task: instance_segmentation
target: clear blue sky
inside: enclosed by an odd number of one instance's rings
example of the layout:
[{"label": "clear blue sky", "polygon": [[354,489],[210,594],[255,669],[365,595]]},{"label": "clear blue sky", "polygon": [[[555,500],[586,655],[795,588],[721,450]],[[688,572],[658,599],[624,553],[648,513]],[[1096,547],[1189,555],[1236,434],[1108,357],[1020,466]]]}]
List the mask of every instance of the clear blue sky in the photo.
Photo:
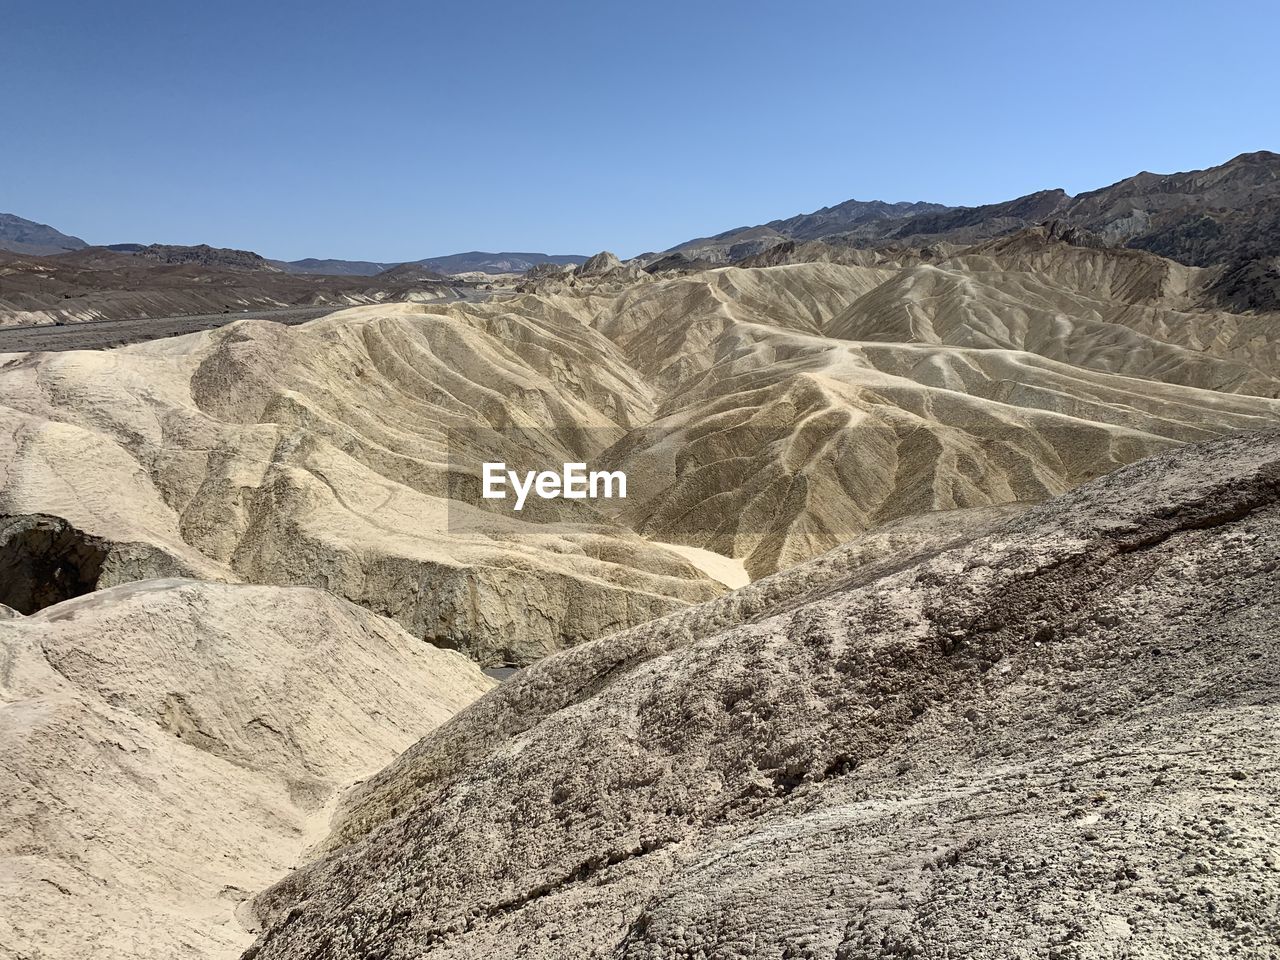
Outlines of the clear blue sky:
[{"label": "clear blue sky", "polygon": [[808,211],[850,198],[982,204],[1053,186],[1079,193],[1144,169],[1165,172],[1211,166],[1244,151],[1280,148],[1280,6],[1270,2],[939,3],[783,2],[361,2],[19,2],[0,0],[0,130],[0,210],[40,220],[93,242],[208,242],[290,259],[308,256],[402,260],[473,249],[634,254],[728,228]]}]

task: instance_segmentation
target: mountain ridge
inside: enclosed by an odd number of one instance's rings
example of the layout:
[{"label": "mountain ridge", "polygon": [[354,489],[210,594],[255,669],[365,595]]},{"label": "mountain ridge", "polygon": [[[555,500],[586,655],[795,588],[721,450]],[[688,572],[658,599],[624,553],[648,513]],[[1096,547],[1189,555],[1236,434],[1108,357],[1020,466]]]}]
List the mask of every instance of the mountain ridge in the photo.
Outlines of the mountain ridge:
[{"label": "mountain ridge", "polygon": [[[168,263],[195,263],[206,261],[211,250],[218,256],[217,266],[271,270],[301,275],[372,277],[399,267],[417,266],[431,272],[445,275],[471,272],[493,274],[522,273],[535,266],[548,263],[564,266],[582,264],[589,258],[585,255],[503,251],[495,252],[475,250],[433,257],[396,261],[349,260],[338,258],[305,258],[290,260],[268,258],[252,250],[219,247],[208,244],[180,244],[123,242],[95,245],[45,224],[10,213],[0,212],[0,251],[29,256],[53,256],[97,247],[117,253],[141,255]],[[227,263],[226,253],[236,254],[235,263]]]},{"label": "mountain ridge", "polygon": [[[688,240],[658,252],[634,257],[649,269],[717,265],[756,256],[783,242],[821,240],[859,246],[901,243],[917,246],[940,242],[970,244],[1057,219],[1093,232],[1114,245],[1144,249],[1196,267],[1227,264],[1247,274],[1250,262],[1280,256],[1280,154],[1261,149],[1241,154],[1221,164],[1203,169],[1163,174],[1142,171],[1112,184],[1072,196],[1060,188],[1049,188],[1004,201],[974,206],[953,206],[925,201],[848,200],[805,213]],[[469,251],[461,253],[396,262],[315,258],[292,260],[266,259],[271,266],[289,273],[372,277],[391,269],[412,264],[442,275],[465,273],[522,273],[540,264],[577,265],[587,261],[586,255]],[[37,255],[55,254],[89,247],[85,241],[13,214],[0,214],[0,250]]]},{"label": "mountain ridge", "polygon": [[469,251],[460,253],[414,260],[382,262],[310,258],[292,261],[273,260],[272,263],[289,273],[364,276],[374,276],[403,267],[418,267],[431,272],[445,275],[471,272],[493,274],[522,273],[540,264],[573,265],[584,263],[588,258],[582,255],[562,255],[525,252],[501,252]]},{"label": "mountain ridge", "polygon": [[12,213],[0,213],[0,249],[14,253],[41,256],[82,249],[89,246],[83,239],[63,233],[46,224],[24,218]]},{"label": "mountain ridge", "polygon": [[[1142,172],[1103,187],[1071,196],[1060,188],[1045,189],[1009,200],[974,206],[947,206],[939,204],[882,204],[852,200],[806,214],[686,241],[659,253],[639,257],[648,266],[682,266],[679,257],[701,266],[733,262],[761,253],[782,241],[820,240],[857,246],[878,246],[895,243],[920,246],[942,242],[966,245],[1012,233],[1054,219],[1089,230],[1115,246],[1144,249],[1192,266],[1230,265],[1238,269],[1254,261],[1280,256],[1280,154],[1262,150],[1242,154],[1210,168],[1166,174]],[[851,216],[831,218],[823,216],[847,207]],[[1263,304],[1280,303],[1274,296],[1264,296]],[[929,207],[906,214],[904,207]]]}]

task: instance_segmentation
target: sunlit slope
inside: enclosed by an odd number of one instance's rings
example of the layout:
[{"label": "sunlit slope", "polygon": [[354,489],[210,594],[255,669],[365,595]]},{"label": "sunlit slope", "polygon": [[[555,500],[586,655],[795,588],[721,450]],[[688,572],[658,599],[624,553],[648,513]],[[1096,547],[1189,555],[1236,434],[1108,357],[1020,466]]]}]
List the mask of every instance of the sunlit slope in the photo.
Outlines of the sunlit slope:
[{"label": "sunlit slope", "polygon": [[234,958],[252,938],[235,914],[242,902],[293,866],[327,830],[329,805],[339,792],[375,771],[493,685],[463,656],[424,645],[387,620],[316,590],[159,580],[121,586],[52,606],[32,616],[0,620],[0,901],[0,955],[77,960],[88,957]]},{"label": "sunlit slope", "polygon": [[1017,351],[838,341],[743,324],[724,333],[715,344],[722,362],[664,402],[654,423],[630,433],[606,454],[607,461],[628,471],[641,495],[628,503],[624,515],[631,526],[657,538],[689,542],[745,559],[752,576],[761,576],[822,552],[873,526],[922,512],[1022,501],[1037,502],[1160,449],[1229,431],[1262,429],[1280,422],[1280,403],[1098,373]]},{"label": "sunlit slope", "polygon": [[1274,397],[1280,395],[1280,349],[1275,316],[1234,314],[1201,304],[1214,271],[1186,266],[1139,251],[1087,248],[1049,240],[1038,230],[982,245],[939,263],[912,265],[852,302],[826,325],[823,332],[835,338],[1025,350],[1085,368],[1216,390]]},{"label": "sunlit slope", "polygon": [[790,593],[791,608],[732,611],[727,598],[549,658],[496,690],[347,797],[323,857],[254,901],[265,928],[251,955],[259,960],[345,960],[365,956],[584,958],[956,956],[990,959],[1067,952],[1073,957],[1266,955],[1276,940],[1277,881],[1269,862],[1278,800],[1274,621],[1280,610],[1280,444],[1275,433],[1218,440],[1147,459],[1007,520],[936,528],[868,576],[820,577],[819,591]]},{"label": "sunlit slope", "polygon": [[[175,560],[180,572],[221,579],[319,585],[398,620],[418,636],[467,649],[481,660],[520,660],[714,596],[725,589],[674,554],[606,522],[563,530],[478,511],[448,499],[452,474],[475,466],[471,460],[506,458],[510,425],[534,425],[548,460],[581,459],[623,433],[625,424],[648,417],[652,403],[606,341],[575,322],[555,330],[502,316],[467,319],[401,307],[353,312],[301,328],[247,321],[211,333],[107,352],[19,357],[0,372],[6,456],[0,503],[7,514],[53,514],[113,543],[154,543]],[[449,460],[447,430],[467,428],[472,459]],[[573,350],[582,341],[592,346],[584,361]],[[550,507],[539,519],[557,519]]]},{"label": "sunlit slope", "polygon": [[[110,351],[8,357],[0,365],[0,513],[54,516],[114,545],[99,586],[150,575],[317,585],[391,617],[420,638],[464,649],[481,662],[523,662],[722,594],[726,587],[661,542],[709,549],[744,563],[754,578],[787,568],[878,525],[924,512],[1043,500],[1136,459],[1176,445],[1280,422],[1274,319],[1202,307],[1208,273],[1144,253],[1076,246],[1042,228],[962,251],[919,251],[897,260],[881,255],[650,276],[601,256],[599,273],[529,283],[527,293],[480,304],[362,306],[296,328],[249,320],[207,333]],[[532,500],[519,515],[475,496],[480,465],[523,456],[622,468],[631,476],[628,499],[569,513],[561,501]]]}]

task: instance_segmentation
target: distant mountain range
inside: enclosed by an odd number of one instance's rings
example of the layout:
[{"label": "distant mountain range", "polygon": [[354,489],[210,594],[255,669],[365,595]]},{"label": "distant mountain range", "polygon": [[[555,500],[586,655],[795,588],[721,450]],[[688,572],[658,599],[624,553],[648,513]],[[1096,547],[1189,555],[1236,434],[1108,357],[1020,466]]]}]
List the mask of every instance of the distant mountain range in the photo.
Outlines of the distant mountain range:
[{"label": "distant mountain range", "polygon": [[1270,260],[1280,256],[1280,154],[1263,151],[1243,154],[1215,168],[1166,175],[1143,172],[1104,188],[1072,197],[1060,189],[1045,190],[1000,203],[971,207],[949,207],[938,204],[850,201],[812,213],[687,241],[660,253],[640,257],[648,269],[713,265],[739,261],[783,242],[823,241],[858,246],[925,246],[937,243],[964,245],[1009,234],[1051,220],[1087,230],[1107,244],[1147,250],[1193,266],[1228,264],[1242,276],[1261,280],[1276,273]]},{"label": "distant mountain range", "polygon": [[944,205],[924,202],[896,202],[849,200],[832,207],[824,207],[811,213],[773,221],[761,225],[735,228],[715,235],[686,241],[659,254],[644,254],[640,258],[654,263],[667,258],[678,264],[680,259],[711,262],[733,262],[761,252],[778,243],[793,240],[802,241],[822,238],[854,229],[860,225],[888,222],[898,222],[916,215],[952,209]]},{"label": "distant mountain range", "polygon": [[[212,266],[279,271],[292,274],[357,277],[373,277],[390,270],[397,270],[397,278],[416,272],[399,268],[411,267],[424,279],[471,272],[488,274],[522,273],[534,266],[549,263],[559,265],[581,264],[589,258],[583,255],[556,255],[526,252],[491,252],[475,251],[406,262],[383,262],[309,258],[293,261],[270,260],[254,252],[198,245],[118,243],[105,245],[104,249],[117,253],[138,255],[165,263],[201,263]],[[0,250],[31,256],[48,256],[87,249],[91,246],[80,238],[63,233],[50,226],[12,214],[0,213]]]},{"label": "distant mountain range", "polygon": [[404,262],[382,262],[308,259],[293,261],[271,261],[288,272],[299,274],[322,274],[344,276],[374,276],[389,270],[414,267],[439,275],[452,275],[475,272],[493,275],[524,272],[536,265],[548,263],[559,265],[581,264],[589,258],[581,255],[555,255],[521,252],[491,252],[473,251],[464,253]]},{"label": "distant mountain range", "polygon": [[351,260],[306,258],[294,261],[270,261],[277,267],[293,274],[302,274],[336,276],[374,276],[398,265],[394,262],[349,261]]},{"label": "distant mountain range", "polygon": [[82,239],[62,233],[51,226],[6,213],[0,213],[0,249],[16,253],[38,256],[51,255],[87,248],[88,244]]},{"label": "distant mountain range", "polygon": [[[667,250],[635,258],[649,270],[697,268],[739,262],[782,244],[815,241],[857,247],[965,245],[1002,236],[1051,220],[1090,232],[1107,245],[1144,249],[1193,266],[1228,265],[1221,280],[1224,296],[1238,309],[1262,308],[1280,302],[1280,278],[1274,261],[1280,258],[1280,154],[1261,151],[1241,155],[1215,168],[1166,175],[1143,172],[1103,188],[1073,196],[1060,189],[1049,189],[999,203],[963,208],[925,202],[848,201],[808,213],[687,241]],[[293,261],[267,260],[249,252],[163,245],[116,244],[111,249],[175,263],[208,262],[232,268],[278,270],[291,274],[372,277],[394,270],[394,277],[521,273],[539,264],[583,264],[586,256],[517,252],[470,252],[399,263],[311,258]],[[0,249],[28,255],[47,255],[86,249],[87,243],[52,227],[9,214],[0,214]]]}]

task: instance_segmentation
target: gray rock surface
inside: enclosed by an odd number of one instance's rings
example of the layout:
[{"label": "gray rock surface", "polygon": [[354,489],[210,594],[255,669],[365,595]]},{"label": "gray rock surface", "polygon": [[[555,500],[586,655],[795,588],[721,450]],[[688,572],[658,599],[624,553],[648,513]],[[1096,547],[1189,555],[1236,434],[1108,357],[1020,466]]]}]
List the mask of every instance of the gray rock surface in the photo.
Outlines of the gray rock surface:
[{"label": "gray rock surface", "polygon": [[943,549],[927,549],[868,581],[856,578],[778,614],[721,629],[703,624],[697,609],[566,651],[519,673],[348,796],[322,858],[255,901],[267,930],[246,958],[444,957],[784,958],[959,957],[1275,957],[1280,928],[1277,628],[1280,604],[1280,433],[1230,437],[1145,459]]},{"label": "gray rock surface", "polygon": [[576,272],[578,276],[594,276],[606,274],[618,269],[623,265],[617,256],[609,251],[602,251],[589,258],[580,266]]}]

